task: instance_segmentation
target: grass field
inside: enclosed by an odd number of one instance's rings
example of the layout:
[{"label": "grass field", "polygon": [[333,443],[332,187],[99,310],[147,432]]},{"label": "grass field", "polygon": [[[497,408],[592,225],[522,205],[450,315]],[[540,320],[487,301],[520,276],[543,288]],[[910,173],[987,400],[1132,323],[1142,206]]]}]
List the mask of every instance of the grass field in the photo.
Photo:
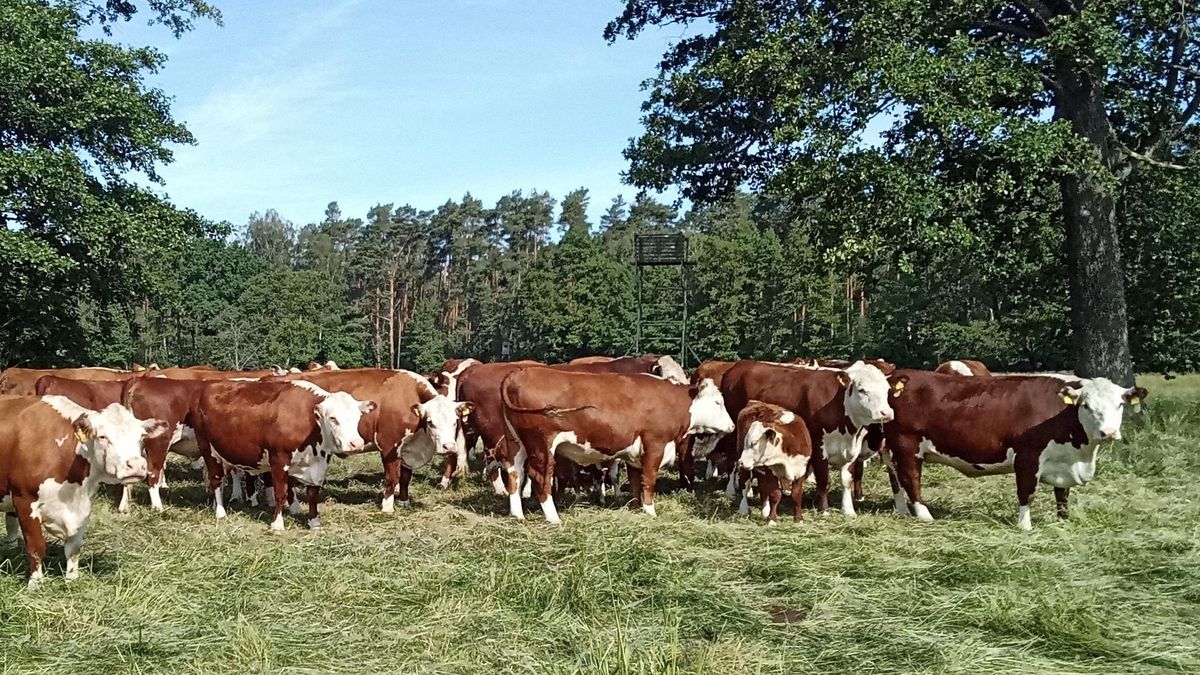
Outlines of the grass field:
[{"label": "grass field", "polygon": [[79,581],[69,585],[61,579],[62,548],[51,548],[50,577],[38,591],[25,592],[23,554],[18,546],[0,549],[0,667],[6,672],[387,672],[440,673],[861,672],[884,671],[1067,672],[1200,671],[1200,375],[1165,383],[1158,377],[1139,378],[1151,391],[1144,418],[1127,423],[1124,442],[1103,453],[1097,479],[1072,493],[1072,521],[1055,522],[1052,493],[1043,488],[1034,499],[1034,532],[1018,531],[1013,477],[967,479],[944,467],[927,468],[926,500],[937,521],[928,524],[893,516],[887,479],[876,464],[866,472],[867,500],[854,520],[836,513],[793,526],[788,499],[780,527],[767,529],[759,517],[741,518],[717,489],[661,497],[656,520],[615,506],[567,500],[563,528],[548,527],[536,512],[524,524],[505,517],[506,504],[475,476],[451,492],[434,488],[432,469],[419,476],[414,507],[386,516],[373,504],[380,480],[377,456],[361,456],[335,466],[318,534],[291,518],[283,535],[269,535],[264,511],[243,509],[219,523],[205,506],[197,476],[182,464],[171,464],[166,514],[150,512],[142,489],[136,511],[125,517],[106,499],[93,517]]}]

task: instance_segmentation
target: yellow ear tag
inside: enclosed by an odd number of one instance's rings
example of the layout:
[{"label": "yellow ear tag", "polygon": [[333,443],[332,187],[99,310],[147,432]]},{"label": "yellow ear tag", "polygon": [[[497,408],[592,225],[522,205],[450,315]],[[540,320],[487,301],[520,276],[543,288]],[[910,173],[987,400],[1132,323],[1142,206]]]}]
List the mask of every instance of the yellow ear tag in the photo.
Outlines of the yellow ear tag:
[{"label": "yellow ear tag", "polygon": [[1065,404],[1070,405],[1074,405],[1076,401],[1075,398],[1067,394],[1062,394],[1062,400]]},{"label": "yellow ear tag", "polygon": [[82,443],[87,442],[88,438],[87,434],[81,429],[75,429],[75,435],[79,442]]},{"label": "yellow ear tag", "polygon": [[1140,397],[1134,397],[1129,398],[1129,404],[1135,407],[1140,405],[1141,401]]},{"label": "yellow ear tag", "polygon": [[894,387],[895,391],[898,392],[902,391],[905,387],[905,382],[903,381],[897,381]]}]

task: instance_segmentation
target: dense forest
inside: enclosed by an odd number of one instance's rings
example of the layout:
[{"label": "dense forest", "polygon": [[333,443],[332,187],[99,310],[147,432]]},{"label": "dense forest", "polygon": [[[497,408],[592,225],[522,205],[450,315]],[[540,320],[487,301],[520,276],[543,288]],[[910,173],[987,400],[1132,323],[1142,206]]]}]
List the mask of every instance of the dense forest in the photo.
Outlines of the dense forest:
[{"label": "dense forest", "polygon": [[[767,147],[742,106],[722,111],[722,101],[769,99],[782,91],[785,57],[766,53],[767,71],[738,74],[760,61],[726,61],[725,43],[681,41],[676,60],[666,60],[647,105],[647,135],[630,145],[630,182],[652,188],[682,182],[696,205],[685,211],[649,197],[612,201],[599,222],[588,222],[588,190],[562,195],[518,190],[488,205],[468,194],[427,212],[404,204],[404,194],[388,195],[366,214],[344,214],[334,201],[323,214],[257,213],[244,224],[216,223],[172,203],[131,176],[158,181],[155,167],[172,159],[171,146],[196,142],[172,117],[166,93],[145,86],[144,76],[166,63],[162,53],[83,35],[94,26],[106,31],[142,12],[179,36],[198,19],[221,19],[203,0],[159,0],[140,11],[137,2],[15,0],[0,4],[0,91],[0,155],[0,365],[103,365],[208,363],[232,369],[333,359],[341,364],[429,369],[451,355],[496,359],[507,342],[513,358],[560,360],[580,355],[633,353],[637,305],[633,242],[636,232],[681,232],[690,240],[688,366],[706,358],[879,355],[915,367],[959,357],[980,358],[996,369],[1070,369],[1075,364],[1071,280],[1078,280],[1063,209],[1078,207],[1062,193],[1089,159],[1070,143],[1070,128],[1047,118],[1037,73],[996,59],[971,87],[951,90],[923,85],[917,64],[885,62],[894,87],[912,89],[896,125],[871,144],[849,120],[834,153],[826,108],[797,109],[770,132],[787,143],[755,155],[727,157],[718,141],[672,147],[684,135],[736,139],[740,151]],[[1139,108],[1145,81],[1115,82],[1114,120],[1135,132],[1144,117],[1172,130],[1155,152],[1100,172],[1115,214],[1121,256],[1105,253],[1123,272],[1130,349],[1138,371],[1200,368],[1200,188],[1196,171],[1180,164],[1195,156],[1200,87],[1195,15],[1168,3],[1150,17],[1164,26],[1159,33],[1138,33],[1174,65],[1139,61],[1117,75],[1150,77],[1177,94],[1160,108]],[[672,15],[635,1],[610,36]],[[734,28],[775,30],[758,8],[746,16],[715,13],[711,20]],[[700,54],[729,81],[684,71]],[[960,77],[961,53],[928,76]],[[983,113],[1022,106],[1027,124]],[[883,115],[883,108],[853,104],[858,123]],[[677,353],[676,342],[642,343],[644,352]],[[753,32],[724,35],[738,59],[737,39],[760,40]],[[707,124],[752,124],[737,136]],[[667,285],[670,270],[657,269],[648,276]],[[697,82],[720,84],[714,99]],[[988,50],[1004,37],[983,35]],[[777,115],[782,99],[760,111]],[[1017,93],[1040,104],[1012,103]]]}]

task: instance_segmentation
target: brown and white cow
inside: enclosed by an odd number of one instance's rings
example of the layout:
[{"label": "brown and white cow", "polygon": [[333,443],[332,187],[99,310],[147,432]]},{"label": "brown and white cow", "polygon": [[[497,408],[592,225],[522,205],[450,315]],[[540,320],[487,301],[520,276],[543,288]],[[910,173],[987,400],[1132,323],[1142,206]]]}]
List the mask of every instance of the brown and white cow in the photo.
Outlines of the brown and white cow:
[{"label": "brown and white cow", "polygon": [[[525,367],[546,365],[538,361],[525,360],[510,362],[495,362],[476,365],[463,372],[457,379],[458,400],[470,402],[472,408],[464,423],[465,447],[473,447],[478,440],[482,442],[486,477],[490,480],[496,493],[506,497],[509,493],[506,484],[508,477],[505,459],[514,455],[502,447],[507,431],[503,416],[500,387],[504,377]],[[524,486],[518,485],[516,489],[520,490]]]},{"label": "brown and white cow", "polygon": [[393,513],[397,499],[403,506],[409,503],[409,491],[413,470],[428,464],[435,455],[454,456],[465,461],[465,446],[462,442],[462,421],[471,411],[471,404],[454,401],[438,392],[427,379],[412,371],[379,369],[353,369],[351,370],[323,371],[285,376],[290,380],[301,380],[310,382],[327,391],[348,393],[357,399],[374,401],[378,406],[375,412],[364,415],[359,424],[360,433],[369,445],[380,452],[384,473],[384,488],[381,506],[382,512]]},{"label": "brown and white cow", "polygon": [[516,480],[509,482],[510,511],[516,518],[524,518],[518,489],[526,469],[535,484],[539,502],[548,523],[561,523],[551,494],[557,454],[583,466],[617,459],[626,462],[635,503],[654,516],[655,483],[659,469],[673,462],[677,451],[688,435],[726,435],[735,429],[716,386],[706,380],[695,387],[644,374],[582,373],[544,367],[529,367],[509,374],[500,387],[510,447],[517,445],[513,466]]},{"label": "brown and white cow", "polygon": [[[194,461],[202,458],[196,442],[195,427],[201,393],[206,380],[183,380],[155,377],[133,378],[123,383],[119,401],[141,419],[159,419],[165,425],[164,434],[146,440],[144,449],[147,461],[147,481],[152,510],[163,511],[161,489],[166,487],[165,466],[168,452],[173,452]],[[126,486],[121,503],[127,507],[132,500],[132,486]],[[235,477],[234,486],[239,485]]]},{"label": "brown and white cow", "polygon": [[[472,358],[452,359],[446,361],[438,372],[431,374],[430,381],[435,387],[439,393],[454,401],[459,401],[457,384],[459,377],[468,369],[482,363]],[[443,469],[443,475],[439,484],[441,488],[450,488],[454,478],[458,476],[466,464],[465,459],[468,451],[474,445],[468,446],[465,435],[460,428],[458,441],[462,446],[459,453],[445,455],[445,463]]]},{"label": "brown and white cow", "polygon": [[[794,521],[803,521],[803,492],[812,453],[812,443],[805,421],[792,412],[776,405],[753,400],[742,409],[737,418],[737,448],[741,451],[737,466],[744,471],[752,471],[757,479],[760,493],[764,496],[763,512],[770,525],[777,525],[777,508],[782,496],[780,484],[788,486],[794,503]],[[745,491],[738,512],[743,515],[749,514]]]},{"label": "brown and white cow", "polygon": [[638,357],[620,357],[603,360],[574,361],[563,364],[555,364],[548,367],[573,372],[631,374],[651,374],[678,384],[687,384],[690,380],[682,367],[670,356],[645,355]]},{"label": "brown and white cow", "polygon": [[8,538],[14,541],[19,533],[24,535],[31,587],[43,579],[42,564],[47,552],[43,529],[64,541],[67,580],[78,577],[79,556],[94,498],[100,483],[124,483],[144,479],[147,465],[141,451],[142,439],[162,432],[162,424],[155,420],[140,420],[117,403],[98,411],[88,410],[62,396],[28,397],[0,396],[0,510],[5,512]]},{"label": "brown and white cow", "polygon": [[220,519],[226,516],[220,487],[226,470],[235,468],[250,474],[270,473],[276,503],[271,530],[283,530],[282,510],[288,501],[289,484],[294,481],[307,487],[308,525],[315,530],[320,527],[318,509],[319,489],[324,484],[330,459],[362,451],[366,443],[358,432],[361,416],[376,410],[375,402],[358,400],[344,392],[330,393],[306,381],[276,382],[208,381],[202,388],[196,418],[196,440],[206,464],[209,491],[213,493],[215,516]]},{"label": "brown and white cow", "polygon": [[[904,386],[905,375],[886,376],[875,366],[859,361],[844,369],[747,361],[743,361],[726,371],[721,388],[730,416],[737,415],[752,399],[778,405],[799,415],[807,425],[814,450],[811,462],[817,489],[817,507],[822,514],[828,510],[829,469],[831,465],[840,469],[843,488],[842,512],[850,516],[856,515],[853,503],[851,467],[863,452],[869,426],[891,421],[894,415],[888,396]],[[731,498],[736,495],[736,474],[732,470],[737,450],[728,438],[722,440],[715,457],[730,473],[730,481],[726,491]]]},{"label": "brown and white cow", "polygon": [[939,364],[934,372],[945,374],[955,374],[965,376],[991,376],[991,372],[981,361],[973,360],[953,360]]},{"label": "brown and white cow", "polygon": [[1058,516],[1067,518],[1069,490],[1094,478],[1099,447],[1119,439],[1125,407],[1138,407],[1147,394],[1145,388],[1119,386],[1104,378],[1078,379],[1043,376],[1018,376],[989,378],[967,377],[912,370],[900,371],[909,377],[901,395],[894,398],[895,420],[884,425],[885,443],[880,455],[892,478],[896,511],[909,515],[908,501],[912,503],[912,514],[923,520],[933,520],[921,497],[921,467],[927,462],[949,465],[969,476],[1015,473],[1019,505],[1018,526],[1031,530],[1030,500],[1039,482],[1054,487]]},{"label": "brown and white cow", "polygon": [[143,376],[145,372],[136,373],[108,368],[97,367],[50,369],[37,369],[10,367],[0,373],[0,395],[13,395],[34,396],[38,379],[48,374],[67,379],[90,381],[121,381],[134,377]]},{"label": "brown and white cow", "polygon": [[167,368],[149,374],[147,376],[181,380],[222,380],[245,379],[257,379],[267,377],[287,375],[290,371],[277,366],[266,369],[231,371],[212,369],[208,367],[189,367]]}]

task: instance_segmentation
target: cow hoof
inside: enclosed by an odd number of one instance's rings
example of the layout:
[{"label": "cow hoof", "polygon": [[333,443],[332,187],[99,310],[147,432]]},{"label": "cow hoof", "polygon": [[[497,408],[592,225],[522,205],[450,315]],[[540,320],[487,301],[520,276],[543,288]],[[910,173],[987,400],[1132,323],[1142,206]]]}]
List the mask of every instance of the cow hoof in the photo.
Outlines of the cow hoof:
[{"label": "cow hoof", "polygon": [[442,489],[448,489],[451,485],[451,479],[444,477],[442,477],[439,483],[439,487]]},{"label": "cow hoof", "polygon": [[78,580],[80,576],[78,569],[64,572],[64,578],[66,582],[70,583]]},{"label": "cow hoof", "polygon": [[921,521],[930,522],[934,520],[925,505],[915,501],[912,505],[912,510],[917,519]]},{"label": "cow hoof", "polygon": [[847,517],[853,518],[857,517],[857,512],[853,509],[848,509],[850,510],[843,509],[843,514]]},{"label": "cow hoof", "polygon": [[313,518],[308,521],[308,526],[310,530],[320,530],[322,527],[319,518]]},{"label": "cow hoof", "polygon": [[222,507],[218,506],[215,510],[215,517],[218,519],[224,519],[226,516],[226,510]]},{"label": "cow hoof", "polygon": [[778,522],[775,520],[770,520],[767,522],[767,526],[771,527],[775,527],[778,526]]}]

